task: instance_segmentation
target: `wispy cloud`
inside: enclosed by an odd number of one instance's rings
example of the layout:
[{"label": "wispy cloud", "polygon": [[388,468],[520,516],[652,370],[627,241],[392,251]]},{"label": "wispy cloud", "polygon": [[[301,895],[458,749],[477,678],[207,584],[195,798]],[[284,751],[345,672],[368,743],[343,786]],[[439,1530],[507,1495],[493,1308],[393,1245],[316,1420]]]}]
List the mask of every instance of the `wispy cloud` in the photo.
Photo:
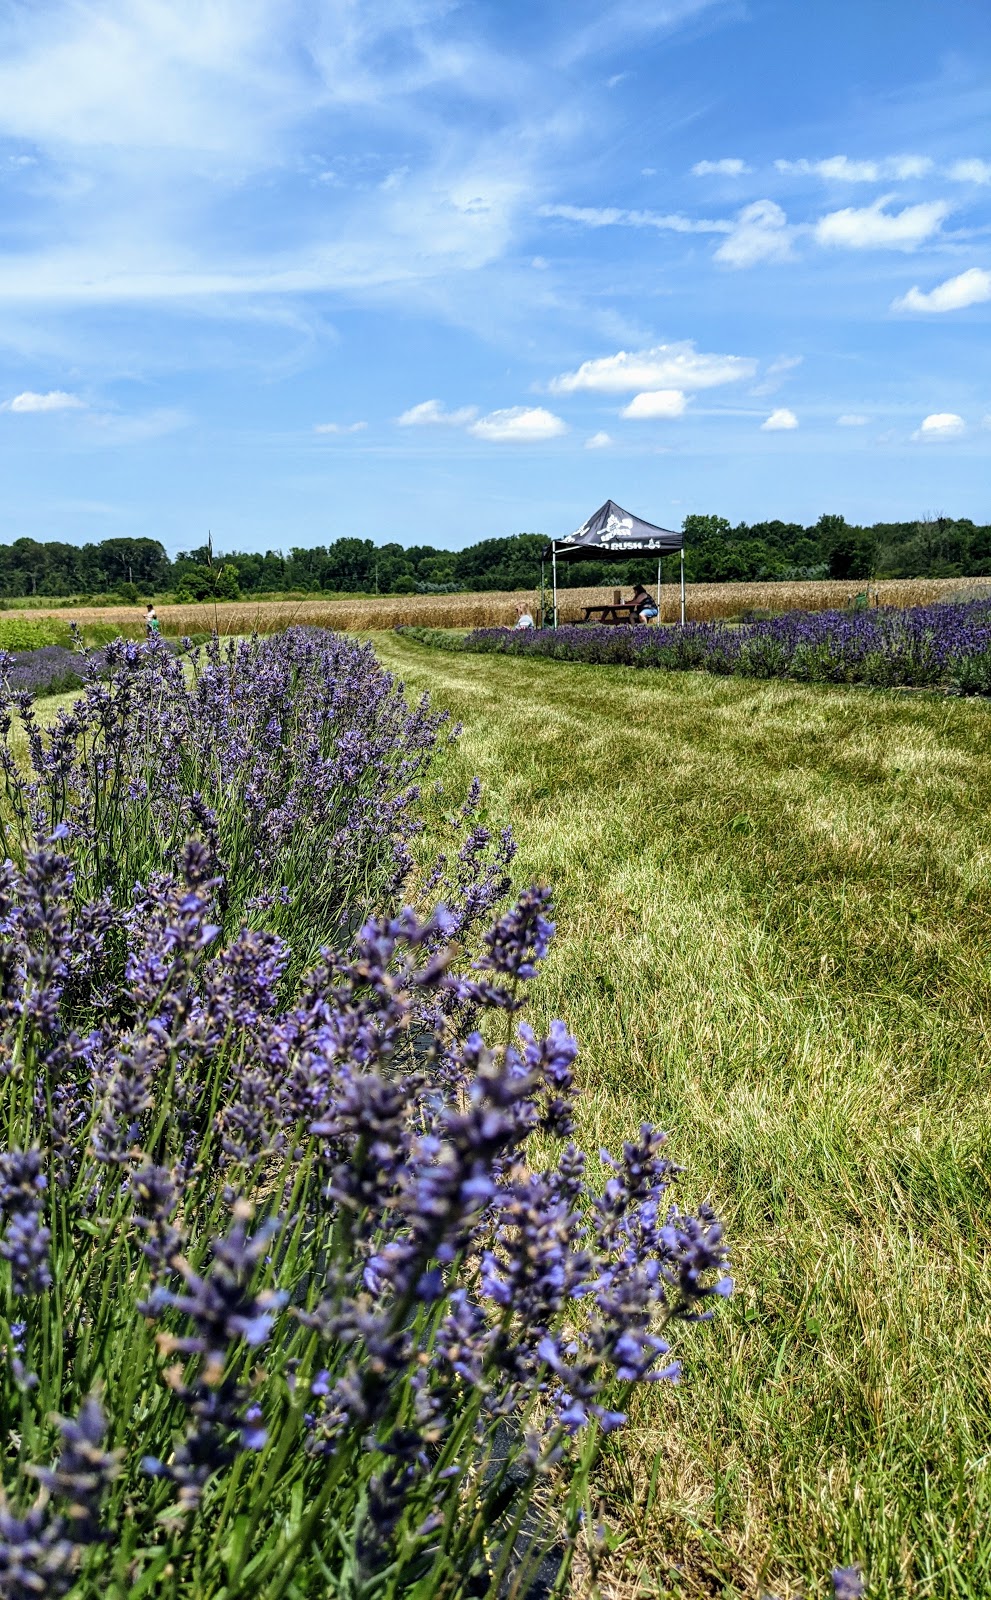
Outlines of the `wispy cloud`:
[{"label": "wispy cloud", "polygon": [[59,390],[42,393],[28,391],[22,392],[3,404],[0,408],[15,413],[43,413],[85,408],[85,402],[77,395]]},{"label": "wispy cloud", "polygon": [[965,308],[975,304],[991,300],[991,271],[978,268],[970,268],[925,292],[915,285],[906,294],[892,302],[892,309],[903,311],[932,312],[941,313]]},{"label": "wispy cloud", "polygon": [[793,228],[789,227],[785,212],[773,200],[763,199],[754,202],[741,210],[728,236],[715,252],[715,259],[735,268],[749,267],[760,262],[787,259],[792,253]]},{"label": "wispy cloud", "polygon": [[349,424],[334,422],[321,423],[314,425],[314,432],[321,435],[338,435],[355,433],[366,429],[367,425],[366,421],[360,420]]},{"label": "wispy cloud", "polygon": [[890,212],[886,209],[893,199],[890,194],[880,197],[869,206],[858,208],[849,207],[827,214],[815,226],[815,238],[820,244],[854,249],[877,248],[913,249],[937,233],[952,208],[949,202],[939,200],[910,205],[897,212]]},{"label": "wispy cloud", "polygon": [[111,412],[86,414],[85,423],[91,441],[106,447],[139,444],[166,437],[191,425],[193,418],[179,407],[161,407],[147,412],[130,415]]},{"label": "wispy cloud", "polygon": [[753,358],[697,352],[692,341],[681,341],[632,352],[620,351],[614,355],[587,360],[576,371],[555,377],[549,385],[552,393],[569,394],[585,391],[614,394],[669,388],[692,390],[713,387],[751,377],[758,366]]},{"label": "wispy cloud", "polygon": [[813,161],[804,158],[796,160],[778,159],[774,164],[778,171],[785,174],[814,175],[830,181],[853,183],[882,181],[888,179],[907,180],[925,177],[934,169],[934,163],[930,157],[907,154],[877,159],[861,159],[840,155]]},{"label": "wispy cloud", "polygon": [[944,440],[961,436],[966,430],[964,419],[958,414],[945,412],[931,414],[925,417],[917,430],[913,433],[912,438],[921,441],[933,441]]},{"label": "wispy cloud", "polygon": [[787,431],[796,429],[799,425],[798,420],[794,412],[786,408],[778,408],[773,411],[761,425],[761,431]]},{"label": "wispy cloud", "polygon": [[591,435],[585,440],[584,448],[588,450],[595,450],[607,448],[612,445],[613,441],[608,432],[600,430]]},{"label": "wispy cloud", "polygon": [[446,410],[438,399],[431,399],[415,405],[402,413],[396,420],[400,426],[430,426],[434,425],[463,426],[471,422],[478,414],[477,407],[470,406]]},{"label": "wispy cloud", "polygon": [[626,226],[684,233],[730,233],[734,224],[727,221],[715,219],[693,219],[679,213],[663,214],[648,210],[633,210],[611,207],[583,207],[564,204],[549,204],[540,207],[538,213],[541,217],[568,221],[591,228]]},{"label": "wispy cloud", "polygon": [[682,415],[686,408],[686,395],[679,389],[667,389],[655,391],[647,391],[636,394],[620,413],[623,418],[635,420],[665,418],[674,418]]},{"label": "wispy cloud", "polygon": [[846,413],[839,416],[836,420],[838,426],[845,427],[858,427],[867,425],[870,420],[869,416],[859,413]]},{"label": "wispy cloud", "polygon": [[751,388],[750,393],[756,396],[764,396],[772,394],[780,387],[790,373],[802,364],[803,356],[780,356],[769,363],[760,381]]},{"label": "wispy cloud", "polygon": [[492,442],[528,443],[546,441],[557,437],[567,432],[567,426],[561,418],[542,407],[530,408],[519,406],[495,411],[471,423],[468,431],[475,437]]},{"label": "wispy cloud", "polygon": [[701,160],[693,165],[691,169],[692,174],[696,176],[718,175],[735,177],[748,173],[752,170],[742,158],[723,158],[716,160]]}]

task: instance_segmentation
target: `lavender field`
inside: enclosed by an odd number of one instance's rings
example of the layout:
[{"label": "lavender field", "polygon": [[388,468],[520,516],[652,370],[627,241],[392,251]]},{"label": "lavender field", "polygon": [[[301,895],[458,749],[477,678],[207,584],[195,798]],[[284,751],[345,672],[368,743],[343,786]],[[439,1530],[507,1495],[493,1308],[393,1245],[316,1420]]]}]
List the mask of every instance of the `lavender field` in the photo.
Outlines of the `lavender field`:
[{"label": "lavender field", "polygon": [[685,627],[658,628],[647,625],[625,628],[571,625],[541,630],[480,629],[468,634],[462,645],[468,651],[551,657],[568,661],[673,670],[695,670],[754,678],[786,678],[815,683],[857,683],[880,687],[947,687],[964,694],[991,694],[991,604],[979,600],[961,604],[937,604],[900,610],[885,608],[853,612],[789,613],[781,617],[734,626],[717,622],[688,623]]},{"label": "lavender field", "polygon": [[678,1377],[678,1327],[706,1320],[731,1291],[720,1225],[707,1205],[682,1210],[661,1132],[636,1121],[604,1166],[574,1144],[576,1043],[557,1020],[537,1032],[524,1021],[528,991],[555,933],[546,889],[510,890],[513,836],[482,824],[478,784],[448,797],[440,847],[423,856],[421,794],[436,756],[458,736],[445,714],[408,699],[366,645],[294,629],[270,638],[207,647],[186,667],[158,643],[108,645],[77,700],[44,727],[27,691],[6,685],[2,713],[0,1292],[1,1595],[33,1596],[444,1597],[564,1593],[576,1551],[595,1566],[596,1461],[603,1441],[624,1427],[633,1393]]}]

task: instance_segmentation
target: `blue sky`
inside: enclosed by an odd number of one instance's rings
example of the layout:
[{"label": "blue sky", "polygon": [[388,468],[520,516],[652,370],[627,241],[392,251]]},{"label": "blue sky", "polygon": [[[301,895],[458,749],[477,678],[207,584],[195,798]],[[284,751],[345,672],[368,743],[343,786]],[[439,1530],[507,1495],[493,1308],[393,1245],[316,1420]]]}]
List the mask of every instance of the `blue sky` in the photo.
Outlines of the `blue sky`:
[{"label": "blue sky", "polygon": [[512,531],[569,532],[607,497],[674,527],[690,511],[811,521],[827,509],[864,522],[936,511],[991,520],[991,12],[984,0],[555,0],[0,0],[0,540],[152,535],[174,552],[212,534],[217,548],[286,548],[351,534],[452,547]]}]

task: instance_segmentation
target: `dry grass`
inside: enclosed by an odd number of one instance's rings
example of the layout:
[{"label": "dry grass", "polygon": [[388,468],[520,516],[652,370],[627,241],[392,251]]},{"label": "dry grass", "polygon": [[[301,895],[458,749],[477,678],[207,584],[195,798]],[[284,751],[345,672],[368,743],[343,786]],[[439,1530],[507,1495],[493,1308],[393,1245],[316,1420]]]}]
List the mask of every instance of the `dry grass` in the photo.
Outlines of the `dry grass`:
[{"label": "dry grass", "polygon": [[[540,601],[538,590],[442,595],[391,596],[327,600],[312,598],[160,606],[161,629],[170,636],[216,630],[224,635],[279,631],[292,623],[330,627],[345,631],[379,631],[406,625],[445,628],[463,628],[508,625],[514,621],[518,604],[534,610]],[[853,581],[826,580],[779,583],[694,584],[687,586],[689,620],[712,620],[733,616],[750,609],[820,611],[849,604],[866,585]],[[870,594],[884,605],[913,606],[979,593],[991,594],[991,578],[884,580],[870,583]],[[133,637],[144,634],[141,606],[73,607],[72,619],[81,623],[111,623]],[[559,591],[561,621],[578,620],[583,606],[611,600],[614,586]],[[678,616],[678,590],[672,583],[662,587],[662,620],[675,621]],[[66,615],[64,608],[19,609],[19,617]]]}]

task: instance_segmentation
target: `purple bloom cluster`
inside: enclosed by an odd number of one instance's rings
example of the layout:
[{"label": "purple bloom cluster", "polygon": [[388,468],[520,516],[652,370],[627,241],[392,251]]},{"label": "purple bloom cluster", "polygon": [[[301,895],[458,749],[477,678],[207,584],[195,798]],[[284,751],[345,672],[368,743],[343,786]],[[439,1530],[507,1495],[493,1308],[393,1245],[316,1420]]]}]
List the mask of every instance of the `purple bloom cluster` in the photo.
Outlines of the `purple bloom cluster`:
[{"label": "purple bloom cluster", "polygon": [[[532,887],[504,907],[513,842],[482,827],[477,786],[452,820],[454,845],[425,877],[419,913],[398,900],[418,819],[414,796],[441,727],[424,704],[413,711],[361,646],[298,634],[207,653],[190,677],[157,647],[120,645],[113,670],[45,735],[23,702],[34,775],[23,780],[6,751],[10,859],[0,871],[0,1149],[0,1432],[13,1442],[1,1465],[0,1594],[99,1594],[168,1576],[170,1594],[248,1596],[324,1593],[335,1574],[355,1597],[373,1592],[483,1594],[518,1546],[522,1514],[538,1474],[557,1472],[566,1503],[571,1463],[590,1459],[596,1437],[622,1425],[630,1385],[678,1377],[668,1344],[676,1321],[701,1321],[729,1286],[719,1223],[675,1204],[663,1136],[645,1126],[594,1182],[573,1140],[576,1045],[560,1022],[541,1037],[517,1017],[553,933],[548,892]],[[55,1469],[34,1467],[54,1454],[51,1413],[71,1414]],[[32,1475],[43,1496],[26,1504]]]},{"label": "purple bloom cluster", "polygon": [[396,891],[411,869],[410,841],[418,829],[419,781],[437,746],[447,715],[432,715],[425,701],[411,708],[394,680],[379,667],[370,646],[317,630],[292,629],[281,635],[222,644],[218,640],[190,655],[191,669],[158,639],[144,645],[118,639],[88,658],[77,656],[88,678],[83,696],[43,734],[27,697],[11,685],[12,667],[0,660],[0,732],[17,716],[26,728],[32,771],[25,779],[9,755],[0,764],[12,821],[3,832],[8,855],[22,859],[33,837],[49,836],[61,823],[68,827],[67,848],[88,897],[109,888],[119,900],[156,871],[171,870],[191,834],[209,847],[223,888],[218,903],[226,928],[248,921],[285,929],[319,918],[318,943],[352,932],[363,913]]},{"label": "purple bloom cluster", "polygon": [[677,629],[655,629],[645,625],[626,628],[568,625],[552,630],[481,629],[469,634],[463,644],[468,651],[551,657],[578,662],[701,671],[761,678],[787,677],[801,681],[868,684],[875,686],[950,686],[962,693],[991,694],[991,607],[984,601],[903,609],[887,608],[848,612],[795,613],[733,627],[722,622],[692,623]]}]

